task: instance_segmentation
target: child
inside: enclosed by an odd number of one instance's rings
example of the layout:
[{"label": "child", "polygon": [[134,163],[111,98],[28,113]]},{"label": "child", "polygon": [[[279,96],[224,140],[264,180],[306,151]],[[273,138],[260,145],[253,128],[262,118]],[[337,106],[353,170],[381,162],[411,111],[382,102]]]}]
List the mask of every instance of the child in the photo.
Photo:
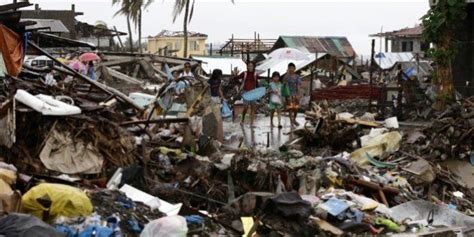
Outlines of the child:
[{"label": "child", "polygon": [[180,80],[179,74],[180,73],[176,70],[172,72],[173,80],[171,84],[171,85],[175,87],[175,93],[178,95],[183,94],[186,88],[186,83],[182,80]]},{"label": "child", "polygon": [[208,83],[210,86],[211,99],[215,104],[219,104],[221,103],[221,99],[225,98],[224,97],[221,85],[222,81],[222,71],[219,69],[214,69],[210,78],[208,81]]},{"label": "child", "polygon": [[272,128],[274,127],[273,123],[273,119],[275,111],[277,112],[278,120],[278,129],[282,129],[281,122],[281,110],[283,103],[281,94],[282,88],[282,84],[280,81],[280,76],[279,72],[273,72],[272,77],[272,81],[270,84],[270,100],[269,104],[270,114],[270,124]]},{"label": "child", "polygon": [[[255,63],[251,61],[247,62],[247,71],[242,73],[235,78],[233,79],[238,80],[242,80],[242,93],[244,93],[255,89],[258,88],[258,76],[255,70]],[[254,122],[256,114],[256,101],[246,101],[244,100],[245,107],[242,113],[242,116],[241,125],[244,125],[245,118],[248,110],[250,109],[251,127],[254,127]]]},{"label": "child", "polygon": [[285,77],[285,80],[288,86],[290,93],[289,101],[290,119],[292,125],[299,126],[299,124],[296,120],[298,110],[299,106],[299,100],[298,95],[299,87],[301,83],[301,79],[297,73],[296,75],[296,67],[294,63],[289,63],[288,65],[288,69],[287,73]]}]

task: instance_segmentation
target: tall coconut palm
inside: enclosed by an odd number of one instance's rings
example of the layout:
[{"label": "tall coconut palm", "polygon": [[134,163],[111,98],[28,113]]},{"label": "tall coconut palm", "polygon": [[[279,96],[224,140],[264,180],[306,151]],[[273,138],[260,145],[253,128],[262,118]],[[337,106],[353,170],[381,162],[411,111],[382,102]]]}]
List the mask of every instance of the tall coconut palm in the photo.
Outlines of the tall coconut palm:
[{"label": "tall coconut palm", "polygon": [[115,15],[121,14],[127,16],[127,21],[129,33],[129,38],[131,51],[133,52],[133,43],[131,31],[130,20],[134,23],[136,30],[138,27],[138,33],[139,53],[142,53],[141,41],[142,37],[142,16],[143,10],[147,8],[154,0],[112,0],[113,5],[118,4],[122,5]]},{"label": "tall coconut palm", "polygon": [[[188,24],[191,20],[193,16],[195,3],[195,0],[192,0],[192,4],[190,0],[175,0],[175,3],[172,15],[173,15],[173,23],[174,23],[180,14],[184,12],[183,30],[184,38],[184,46],[183,50],[184,52],[183,56],[188,58]],[[231,0],[232,3],[234,3],[234,0]]]}]

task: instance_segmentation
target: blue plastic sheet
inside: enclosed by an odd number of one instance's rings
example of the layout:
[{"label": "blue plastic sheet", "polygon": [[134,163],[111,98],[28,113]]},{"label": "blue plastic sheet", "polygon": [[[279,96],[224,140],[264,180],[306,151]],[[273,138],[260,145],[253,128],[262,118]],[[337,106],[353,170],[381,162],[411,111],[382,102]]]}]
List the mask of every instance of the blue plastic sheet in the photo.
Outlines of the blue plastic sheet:
[{"label": "blue plastic sheet", "polygon": [[242,94],[242,98],[246,101],[251,102],[255,101],[263,97],[266,93],[266,88],[264,87],[260,87],[253,90],[249,91],[248,91]]},{"label": "blue plastic sheet", "polygon": [[198,215],[191,215],[189,216],[185,216],[186,221],[188,225],[191,224],[203,224],[204,222],[204,218]]}]

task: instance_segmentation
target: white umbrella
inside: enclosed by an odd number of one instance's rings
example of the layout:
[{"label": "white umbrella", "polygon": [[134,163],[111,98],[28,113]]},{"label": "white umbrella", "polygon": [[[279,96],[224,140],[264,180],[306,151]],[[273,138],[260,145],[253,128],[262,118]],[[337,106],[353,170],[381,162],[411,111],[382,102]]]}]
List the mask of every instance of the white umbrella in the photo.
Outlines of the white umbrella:
[{"label": "white umbrella", "polygon": [[297,49],[291,48],[280,48],[270,53],[269,56],[270,59],[279,60],[290,60],[299,61],[308,60],[310,59],[307,53],[305,53]]}]

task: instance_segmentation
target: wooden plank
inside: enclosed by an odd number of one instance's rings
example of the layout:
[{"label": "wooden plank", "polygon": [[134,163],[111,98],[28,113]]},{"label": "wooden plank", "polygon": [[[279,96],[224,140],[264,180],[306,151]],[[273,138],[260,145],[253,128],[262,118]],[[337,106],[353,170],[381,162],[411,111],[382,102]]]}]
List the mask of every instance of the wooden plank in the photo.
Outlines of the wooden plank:
[{"label": "wooden plank", "polygon": [[144,110],[145,109],[141,106],[137,104],[127,96],[114,88],[103,85],[103,84],[91,79],[88,77],[79,73],[67,65],[62,62],[58,60],[53,56],[41,48],[31,41],[28,41],[28,45],[29,45],[37,50],[52,60],[56,63],[60,65],[74,74],[75,77],[79,78],[97,88],[110,95],[114,95],[116,96],[123,101],[127,102],[140,112]]},{"label": "wooden plank", "polygon": [[166,73],[158,69],[155,65],[151,64],[150,64],[155,72],[163,78],[167,79],[168,77]]},{"label": "wooden plank", "polygon": [[107,67],[103,67],[106,68],[110,76],[115,78],[129,83],[141,85],[144,84],[143,82],[139,80],[122,73],[113,69]]},{"label": "wooden plank", "polygon": [[204,97],[204,96],[207,91],[209,87],[209,85],[206,85],[202,91],[200,93],[193,103],[188,109],[186,114],[187,114],[188,117],[191,117],[193,114],[195,109],[201,102]]},{"label": "wooden plank", "polygon": [[130,58],[125,58],[127,59],[112,60],[99,63],[99,66],[105,66],[109,67],[114,66],[125,64],[135,63],[136,59]]},{"label": "wooden plank", "polygon": [[155,71],[151,62],[145,60],[141,60],[137,62],[139,63],[137,64],[141,65],[142,68],[148,78],[156,78],[155,73]]},{"label": "wooden plank", "polygon": [[136,64],[134,67],[134,69],[131,76],[132,78],[136,78],[140,69],[141,65],[140,64]]},{"label": "wooden plank", "polygon": [[340,121],[352,124],[357,124],[372,127],[378,127],[382,126],[380,124],[376,122],[368,121],[358,120],[350,118],[343,118],[345,119],[340,118],[342,119],[337,119],[337,121]]},{"label": "wooden plank", "polygon": [[124,122],[119,125],[122,126],[126,126],[140,124],[149,124],[151,123],[156,124],[160,124],[179,123],[187,123],[189,122],[189,118],[187,117],[183,118],[167,118],[151,120],[146,120],[130,121]]}]

